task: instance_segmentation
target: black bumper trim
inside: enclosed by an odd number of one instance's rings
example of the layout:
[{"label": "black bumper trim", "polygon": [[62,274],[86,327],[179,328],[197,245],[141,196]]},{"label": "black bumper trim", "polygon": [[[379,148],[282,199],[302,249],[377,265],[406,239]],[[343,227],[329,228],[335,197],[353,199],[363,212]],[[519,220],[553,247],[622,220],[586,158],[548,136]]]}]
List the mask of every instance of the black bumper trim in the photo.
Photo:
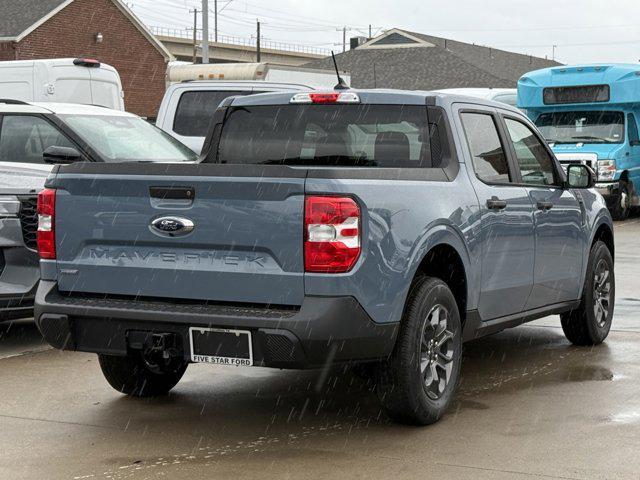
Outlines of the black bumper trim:
[{"label": "black bumper trim", "polygon": [[247,329],[252,331],[255,364],[280,368],[313,368],[335,363],[378,360],[387,357],[393,350],[399,324],[375,324],[354,297],[306,297],[299,310],[283,310],[276,316],[277,309],[244,308],[209,306],[205,308],[190,306],[186,311],[178,301],[171,310],[172,303],[130,299],[118,301],[116,306],[111,299],[68,297],[58,293],[55,282],[41,281],[35,297],[35,321],[46,340],[55,348],[119,355],[127,355],[127,332],[131,330],[178,334],[184,343],[185,360],[190,358],[187,332],[190,326],[198,326]]},{"label": "black bumper trim", "polygon": [[18,295],[0,295],[0,321],[3,321],[29,317],[33,316],[34,310],[34,301],[36,289],[34,289],[24,294]]}]

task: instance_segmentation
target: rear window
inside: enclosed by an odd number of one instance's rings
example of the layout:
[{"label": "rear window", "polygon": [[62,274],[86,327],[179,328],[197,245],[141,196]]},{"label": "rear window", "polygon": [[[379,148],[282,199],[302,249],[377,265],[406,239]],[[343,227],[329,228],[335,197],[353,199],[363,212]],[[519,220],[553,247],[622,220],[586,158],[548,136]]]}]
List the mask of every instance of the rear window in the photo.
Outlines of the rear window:
[{"label": "rear window", "polygon": [[222,131],[218,153],[218,162],[233,164],[262,164],[316,166],[378,167],[402,168],[441,167],[432,164],[431,160],[426,106],[402,105],[286,105],[237,107],[230,110]]},{"label": "rear window", "polygon": [[178,134],[184,136],[205,137],[208,132],[211,120],[216,109],[223,100],[231,96],[244,95],[263,92],[239,91],[192,91],[183,93],[180,98],[177,108],[174,120],[173,131]]}]

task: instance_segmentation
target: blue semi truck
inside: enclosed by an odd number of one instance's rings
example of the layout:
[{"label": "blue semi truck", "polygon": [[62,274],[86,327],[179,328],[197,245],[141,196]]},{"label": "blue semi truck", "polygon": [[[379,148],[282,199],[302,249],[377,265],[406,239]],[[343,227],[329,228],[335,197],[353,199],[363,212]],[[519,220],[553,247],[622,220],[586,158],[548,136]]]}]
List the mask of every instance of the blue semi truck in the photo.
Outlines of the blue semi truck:
[{"label": "blue semi truck", "polygon": [[638,194],[640,189],[640,138],[638,130],[638,122],[640,111],[640,64],[599,64],[594,65],[560,66],[533,71],[523,76],[518,83],[518,106],[525,111],[549,143],[565,170],[567,165],[577,163],[589,165],[597,174],[597,189],[603,194],[614,219],[623,220],[627,218],[631,209],[640,205]]}]

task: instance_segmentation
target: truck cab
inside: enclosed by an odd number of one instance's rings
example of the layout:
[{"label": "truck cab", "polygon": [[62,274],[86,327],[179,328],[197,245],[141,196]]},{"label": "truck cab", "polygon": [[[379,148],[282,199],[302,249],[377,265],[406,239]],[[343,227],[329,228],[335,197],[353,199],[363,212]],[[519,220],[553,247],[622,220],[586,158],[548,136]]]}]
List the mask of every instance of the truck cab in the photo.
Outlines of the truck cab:
[{"label": "truck cab", "polygon": [[524,110],[541,132],[565,169],[568,165],[577,163],[589,165],[597,174],[597,189],[603,194],[614,219],[623,220],[627,218],[631,209],[640,205],[638,190],[640,186],[640,137],[638,131],[638,124],[640,112],[640,66],[633,64],[599,64],[555,67],[529,72],[518,81],[518,106]]}]

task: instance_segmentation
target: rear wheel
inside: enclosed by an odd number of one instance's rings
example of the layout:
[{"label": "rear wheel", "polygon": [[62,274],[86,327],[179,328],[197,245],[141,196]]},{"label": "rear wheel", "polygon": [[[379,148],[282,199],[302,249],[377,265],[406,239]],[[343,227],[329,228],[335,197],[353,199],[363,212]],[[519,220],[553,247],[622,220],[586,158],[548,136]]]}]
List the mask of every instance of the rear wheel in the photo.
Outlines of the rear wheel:
[{"label": "rear wheel", "polygon": [[614,220],[626,220],[629,216],[631,208],[631,198],[629,184],[622,179],[619,184],[619,189],[618,194],[615,199],[611,209],[611,214]]},{"label": "rear wheel", "polygon": [[134,353],[124,356],[98,355],[100,367],[108,383],[116,390],[129,396],[148,397],[166,394],[178,383],[184,374],[188,365],[186,362],[180,362],[160,370],[154,366],[150,366],[139,354]]},{"label": "rear wheel", "polygon": [[601,343],[607,337],[611,327],[615,300],[615,288],[614,265],[611,254],[607,246],[601,241],[597,241],[591,249],[583,291],[583,295],[579,308],[561,315],[561,324],[566,337],[575,345],[595,345]]},{"label": "rear wheel", "polygon": [[425,425],[433,423],[440,419],[451,401],[458,383],[461,363],[461,322],[455,298],[446,284],[437,278],[421,277],[414,284],[407,302],[394,352],[389,360],[380,366],[377,392],[381,402],[390,417],[402,423],[418,425]]}]

